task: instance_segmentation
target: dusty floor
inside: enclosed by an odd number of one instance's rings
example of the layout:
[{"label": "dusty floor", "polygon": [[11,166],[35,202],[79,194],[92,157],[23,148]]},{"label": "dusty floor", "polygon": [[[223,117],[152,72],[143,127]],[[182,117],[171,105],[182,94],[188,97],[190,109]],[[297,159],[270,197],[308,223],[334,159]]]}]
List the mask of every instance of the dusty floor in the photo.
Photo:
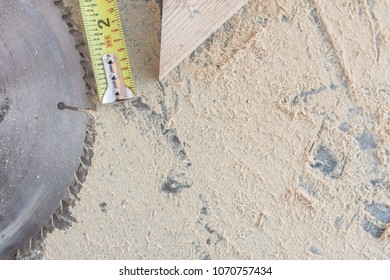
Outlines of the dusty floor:
[{"label": "dusty floor", "polygon": [[99,106],[95,115],[97,135],[92,165],[76,206],[71,210],[76,221],[67,230],[57,230],[44,241],[44,259],[352,259],[390,259],[389,229],[390,221],[389,173],[390,169],[390,114],[390,19],[386,11],[390,11],[390,1],[358,0],[327,1],[323,0],[253,0],[165,79],[161,83],[155,82],[158,71],[160,7],[155,0],[119,1],[132,64],[141,99],[113,106]]}]

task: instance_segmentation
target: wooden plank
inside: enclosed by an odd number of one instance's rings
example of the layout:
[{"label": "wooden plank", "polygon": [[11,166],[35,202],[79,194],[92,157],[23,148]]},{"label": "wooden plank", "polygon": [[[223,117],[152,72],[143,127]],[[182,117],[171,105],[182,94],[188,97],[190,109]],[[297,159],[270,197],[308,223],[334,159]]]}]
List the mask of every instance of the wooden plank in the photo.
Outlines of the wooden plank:
[{"label": "wooden plank", "polygon": [[184,59],[190,55],[193,51],[245,4],[249,1],[247,0],[163,0],[163,7],[162,29],[161,42],[160,65],[160,72],[159,76],[161,80]]}]

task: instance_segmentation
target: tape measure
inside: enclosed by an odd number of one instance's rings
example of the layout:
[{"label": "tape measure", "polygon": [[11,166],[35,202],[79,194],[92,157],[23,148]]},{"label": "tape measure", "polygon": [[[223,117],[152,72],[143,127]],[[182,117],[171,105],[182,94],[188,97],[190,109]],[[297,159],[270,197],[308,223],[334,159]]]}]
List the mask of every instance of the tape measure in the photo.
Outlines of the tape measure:
[{"label": "tape measure", "polygon": [[120,16],[118,6],[116,0],[80,0],[80,6],[83,20],[96,82],[99,98],[104,104],[125,100],[134,97],[136,93],[129,59]]}]

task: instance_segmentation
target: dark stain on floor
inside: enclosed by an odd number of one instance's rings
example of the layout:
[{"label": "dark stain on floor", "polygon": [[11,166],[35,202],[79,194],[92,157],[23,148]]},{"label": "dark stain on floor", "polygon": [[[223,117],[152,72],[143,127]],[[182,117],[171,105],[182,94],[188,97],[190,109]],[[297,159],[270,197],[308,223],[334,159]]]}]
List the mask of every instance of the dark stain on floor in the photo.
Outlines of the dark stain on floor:
[{"label": "dark stain on floor", "polygon": [[182,183],[170,177],[168,177],[165,182],[161,185],[161,191],[162,191],[169,194],[176,194],[180,193],[183,189],[186,189],[191,187],[191,185],[186,183]]},{"label": "dark stain on floor", "polygon": [[332,154],[325,146],[319,145],[316,149],[314,153],[314,159],[316,162],[312,164],[310,164],[311,167],[317,169],[326,176],[335,177],[335,176],[334,172],[338,164],[337,158],[332,155]]},{"label": "dark stain on floor", "polygon": [[104,203],[100,203],[99,206],[100,210],[104,213],[107,213],[108,209],[107,211],[107,203],[103,202]]}]

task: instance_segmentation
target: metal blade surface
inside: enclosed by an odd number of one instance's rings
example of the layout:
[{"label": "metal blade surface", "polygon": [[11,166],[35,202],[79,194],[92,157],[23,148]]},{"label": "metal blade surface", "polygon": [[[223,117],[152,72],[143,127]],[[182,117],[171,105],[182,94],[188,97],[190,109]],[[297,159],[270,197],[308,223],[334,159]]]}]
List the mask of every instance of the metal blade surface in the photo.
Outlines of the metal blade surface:
[{"label": "metal blade surface", "polygon": [[2,0],[0,6],[0,259],[11,258],[22,244],[38,234],[42,226],[48,224],[51,215],[59,208],[61,200],[69,197],[68,188],[74,181],[74,173],[79,167],[86,134],[86,128],[89,118],[85,113],[71,110],[60,110],[56,107],[60,101],[70,106],[85,108],[90,105],[85,92],[84,72],[79,62],[81,58],[75,48],[74,38],[70,34],[60,12],[52,1],[32,0]]}]

